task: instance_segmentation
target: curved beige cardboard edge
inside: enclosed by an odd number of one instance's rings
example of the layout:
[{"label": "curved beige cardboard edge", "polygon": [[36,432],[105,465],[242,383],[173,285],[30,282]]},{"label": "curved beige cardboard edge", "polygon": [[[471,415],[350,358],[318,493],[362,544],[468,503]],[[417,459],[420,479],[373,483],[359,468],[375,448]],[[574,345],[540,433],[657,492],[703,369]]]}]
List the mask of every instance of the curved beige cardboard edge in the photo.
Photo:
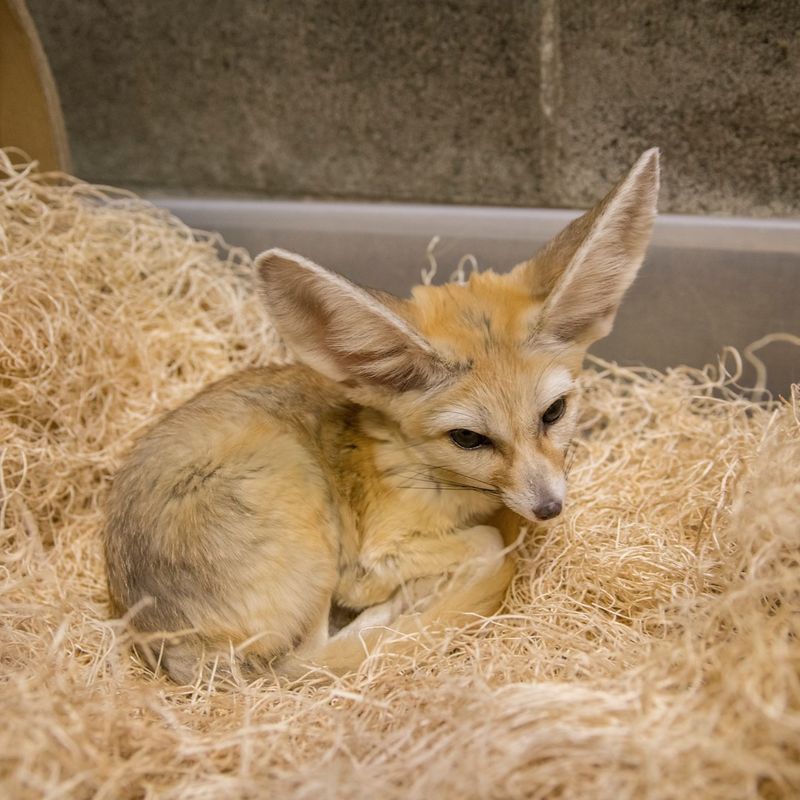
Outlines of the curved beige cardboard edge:
[{"label": "curved beige cardboard edge", "polygon": [[23,0],[0,0],[0,146],[16,146],[38,161],[41,171],[54,170],[71,171],[71,162],[68,141],[56,84],[34,23]]}]

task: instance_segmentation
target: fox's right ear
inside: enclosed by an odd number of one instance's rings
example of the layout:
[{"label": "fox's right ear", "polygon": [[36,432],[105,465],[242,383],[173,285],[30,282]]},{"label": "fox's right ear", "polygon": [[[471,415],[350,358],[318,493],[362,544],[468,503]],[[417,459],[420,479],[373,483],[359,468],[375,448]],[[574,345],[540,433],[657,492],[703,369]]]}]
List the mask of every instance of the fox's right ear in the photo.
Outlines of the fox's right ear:
[{"label": "fox's right ear", "polygon": [[300,256],[277,248],[261,253],[255,260],[263,299],[279,333],[302,362],[333,380],[383,386],[398,391],[426,388],[447,377],[449,371],[444,361],[422,335],[381,300],[381,293],[368,291]]},{"label": "fox's right ear", "polygon": [[633,281],[643,260],[656,214],[656,204],[659,186],[659,155],[657,149],[650,149],[641,156],[628,174],[593,208],[567,226],[535,258],[516,267],[512,274],[523,281],[534,300],[543,303],[529,340],[538,344],[574,344],[585,347],[609,333],[624,293]]}]

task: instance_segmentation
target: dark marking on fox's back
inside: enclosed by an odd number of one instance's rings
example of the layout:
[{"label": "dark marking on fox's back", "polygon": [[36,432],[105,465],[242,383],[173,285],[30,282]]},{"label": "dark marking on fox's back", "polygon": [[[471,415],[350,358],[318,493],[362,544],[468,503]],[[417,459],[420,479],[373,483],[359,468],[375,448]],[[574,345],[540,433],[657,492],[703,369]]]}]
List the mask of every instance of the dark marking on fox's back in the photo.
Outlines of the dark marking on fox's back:
[{"label": "dark marking on fox's back", "polygon": [[174,499],[182,499],[187,495],[198,491],[204,488],[205,484],[221,471],[222,465],[211,466],[211,461],[201,466],[195,465],[188,467],[183,476],[172,487],[171,494]]}]

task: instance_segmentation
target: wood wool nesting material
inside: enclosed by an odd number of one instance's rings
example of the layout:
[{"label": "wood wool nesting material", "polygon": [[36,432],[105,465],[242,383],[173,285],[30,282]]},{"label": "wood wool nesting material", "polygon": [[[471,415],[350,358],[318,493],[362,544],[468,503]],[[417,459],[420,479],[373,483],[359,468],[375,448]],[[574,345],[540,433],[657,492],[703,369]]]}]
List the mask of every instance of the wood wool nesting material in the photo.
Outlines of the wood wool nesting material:
[{"label": "wood wool nesting material", "polygon": [[788,798],[800,795],[800,401],[754,402],[735,390],[726,369],[630,370],[599,362],[585,376],[584,416],[571,473],[569,506],[555,524],[530,532],[518,552],[518,569],[501,613],[423,643],[413,656],[376,655],[356,675],[287,685],[267,676],[250,683],[218,680],[187,688],[151,676],[130,656],[125,622],[110,620],[99,536],[104,495],[121,457],[144,427],[206,384],[235,369],[287,358],[253,290],[250,257],[211,234],[197,233],[133,195],[57,174],[39,174],[20,154],[7,150],[0,157],[0,710],[0,795],[9,798],[569,798]]}]

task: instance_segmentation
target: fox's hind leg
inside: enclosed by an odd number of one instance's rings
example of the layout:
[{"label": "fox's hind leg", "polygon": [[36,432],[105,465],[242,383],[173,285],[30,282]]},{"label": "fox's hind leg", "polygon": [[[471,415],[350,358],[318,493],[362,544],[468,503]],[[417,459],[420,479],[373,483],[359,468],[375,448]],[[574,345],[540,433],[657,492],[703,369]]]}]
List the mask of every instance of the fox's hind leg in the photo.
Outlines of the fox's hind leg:
[{"label": "fox's hind leg", "polygon": [[201,674],[212,655],[198,636],[191,634],[185,634],[152,639],[149,635],[147,641],[134,641],[133,650],[147,668],[157,675],[164,673],[177,683],[184,685],[193,684]]}]

